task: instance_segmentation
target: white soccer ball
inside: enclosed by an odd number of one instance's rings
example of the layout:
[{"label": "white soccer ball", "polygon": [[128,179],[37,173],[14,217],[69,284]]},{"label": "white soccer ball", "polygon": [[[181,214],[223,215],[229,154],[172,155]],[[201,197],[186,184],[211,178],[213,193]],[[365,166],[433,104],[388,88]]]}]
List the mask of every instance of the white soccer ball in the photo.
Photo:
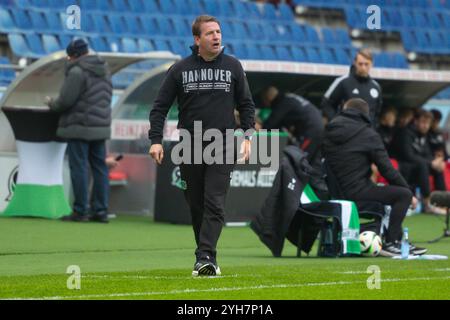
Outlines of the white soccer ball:
[{"label": "white soccer ball", "polygon": [[359,237],[360,242],[361,254],[364,256],[369,256],[374,257],[379,255],[382,248],[382,243],[381,239],[375,232],[371,231],[366,231],[362,233],[361,233]]}]

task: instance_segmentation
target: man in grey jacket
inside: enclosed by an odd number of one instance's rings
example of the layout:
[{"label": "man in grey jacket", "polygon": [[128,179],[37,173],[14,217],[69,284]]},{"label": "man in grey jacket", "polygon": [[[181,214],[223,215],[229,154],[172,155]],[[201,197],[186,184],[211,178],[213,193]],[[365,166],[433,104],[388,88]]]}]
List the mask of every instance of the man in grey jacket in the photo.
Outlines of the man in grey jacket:
[{"label": "man in grey jacket", "polygon": [[[65,79],[58,98],[54,99],[46,96],[46,102],[52,111],[60,112],[60,117],[57,132],[58,137],[68,142],[68,154],[72,185],[75,199],[72,214],[62,219],[66,221],[89,221],[108,222],[108,210],[109,190],[108,169],[105,162],[106,154],[105,140],[110,139],[112,85],[109,71],[106,62],[96,55],[89,55],[88,44],[83,40],[79,39],[71,42],[66,49],[68,57],[65,72]],[[93,185],[91,202],[93,215],[89,218],[89,166],[90,166],[93,178]]]}]

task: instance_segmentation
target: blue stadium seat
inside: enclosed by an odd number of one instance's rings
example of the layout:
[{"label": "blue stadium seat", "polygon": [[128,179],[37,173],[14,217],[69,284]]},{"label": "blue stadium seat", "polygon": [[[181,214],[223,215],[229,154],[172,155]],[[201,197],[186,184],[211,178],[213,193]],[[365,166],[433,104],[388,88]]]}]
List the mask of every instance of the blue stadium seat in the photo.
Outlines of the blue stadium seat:
[{"label": "blue stadium seat", "polygon": [[233,21],[233,24],[234,32],[236,36],[236,38],[244,40],[248,40],[250,37],[247,27],[243,22],[239,21]]},{"label": "blue stadium seat", "polygon": [[344,46],[351,46],[351,40],[350,38],[347,30],[342,28],[339,28],[335,29],[335,34],[338,41],[338,43],[339,43]]},{"label": "blue stadium seat", "polygon": [[231,39],[235,39],[236,36],[235,35],[233,26],[232,22],[228,22],[230,21],[223,19],[225,20],[221,21],[221,30],[223,39],[227,39],[227,40]]},{"label": "blue stadium seat", "polygon": [[141,14],[145,12],[145,8],[143,4],[143,1],[148,2],[144,0],[127,0],[128,4],[132,12]]},{"label": "blue stadium seat", "polygon": [[150,14],[156,14],[160,13],[158,5],[156,1],[157,0],[142,0],[143,5],[144,7],[145,13]]},{"label": "blue stadium seat", "polygon": [[183,57],[185,57],[189,55],[189,48],[185,46],[185,43],[177,39],[173,39],[173,38],[169,40],[171,50],[170,51],[174,53]]},{"label": "blue stadium seat", "polygon": [[99,8],[97,4],[99,3],[97,1],[89,0],[78,0],[79,6],[81,10],[81,11],[86,10],[90,11],[94,10],[98,10]]},{"label": "blue stadium seat", "polygon": [[111,50],[110,46],[109,46],[105,37],[97,36],[90,36],[88,40],[91,48],[92,48],[97,52],[110,52]]},{"label": "blue stadium seat", "polygon": [[333,29],[329,28],[322,28],[321,32],[322,34],[322,42],[329,44],[336,43],[338,43],[338,41],[336,38],[336,36]]},{"label": "blue stadium seat", "polygon": [[111,33],[111,28],[108,22],[107,17],[100,13],[92,13],[91,15],[93,19],[94,30],[98,33]]},{"label": "blue stadium seat", "polygon": [[175,32],[174,35],[180,37],[189,36],[192,34],[190,28],[188,21],[183,17],[178,17],[174,16],[173,18],[172,16],[172,20]]},{"label": "blue stadium seat", "polygon": [[264,60],[263,55],[259,46],[255,44],[245,44],[245,46],[247,49],[248,55],[248,59],[259,60]]},{"label": "blue stadium seat", "polygon": [[286,46],[277,46],[279,45],[275,46],[276,53],[279,60],[288,61],[293,61],[294,59],[288,47]]},{"label": "blue stadium seat", "polygon": [[58,41],[60,45],[61,48],[65,50],[69,44],[72,40],[72,37],[61,33],[59,34],[58,35]]},{"label": "blue stadium seat", "polygon": [[262,17],[260,10],[258,8],[256,3],[252,1],[247,1],[243,4],[247,6],[247,12],[250,14],[246,17],[244,18],[248,19],[261,19]]},{"label": "blue stadium seat", "polygon": [[5,9],[0,7],[0,31],[7,33],[7,32],[16,30],[17,28],[13,19],[9,11],[10,10]]},{"label": "blue stadium seat", "polygon": [[105,38],[107,42],[107,46],[111,52],[120,52],[121,48],[121,39],[120,37],[112,36],[107,36]]},{"label": "blue stadium seat", "polygon": [[262,58],[266,60],[278,60],[278,58],[274,49],[273,46],[266,44],[262,45],[260,45],[261,52],[262,54]]},{"label": "blue stadium seat", "polygon": [[250,21],[252,22],[247,22],[246,24],[249,31],[250,38],[255,40],[259,40],[267,38],[265,36],[264,30],[261,24],[257,21]]},{"label": "blue stadium seat", "polygon": [[246,46],[241,42],[232,42],[232,43],[234,54],[238,59],[247,59],[248,57],[248,52]]},{"label": "blue stadium seat", "polygon": [[156,38],[158,39],[153,39],[153,42],[156,50],[159,51],[171,51],[171,49],[169,45],[167,40]]},{"label": "blue stadium seat", "polygon": [[285,21],[289,21],[294,20],[295,17],[293,11],[290,6],[284,3],[280,3],[278,6],[279,14],[279,19]]},{"label": "blue stadium seat", "polygon": [[235,17],[237,14],[234,7],[232,3],[232,1],[226,0],[221,0],[215,3],[218,5],[220,14],[220,16],[225,17]]},{"label": "blue stadium seat", "polygon": [[160,9],[163,14],[173,14],[178,13],[177,9],[174,4],[172,0],[164,0],[159,2],[160,6]]},{"label": "blue stadium seat", "polygon": [[[185,0],[171,0],[173,1],[172,5],[174,9],[171,13],[170,11],[169,14],[173,14],[174,13],[185,16],[193,15],[195,14],[193,8],[199,7],[197,6],[199,5],[192,6]],[[161,8],[163,7],[162,3],[166,3],[166,5],[171,2],[169,1],[162,1],[161,4]],[[198,13],[197,9],[196,12]]]},{"label": "blue stadium seat", "polygon": [[0,8],[4,8],[15,7],[15,3],[14,0],[0,0]]},{"label": "blue stadium seat", "polygon": [[41,38],[38,34],[32,33],[28,33],[30,34],[25,34],[25,38],[27,42],[31,52],[37,55],[38,56],[42,56],[46,54],[46,52],[42,44]]},{"label": "blue stadium seat", "polygon": [[48,8],[49,6],[48,0],[29,0],[30,3],[32,7],[39,8]]},{"label": "blue stadium seat", "polygon": [[159,28],[158,23],[156,19],[156,17],[147,15],[143,16],[138,17],[138,19],[142,22],[140,23],[143,28],[144,32],[149,36],[155,36],[160,33],[159,32]]},{"label": "blue stadium seat", "polygon": [[333,48],[327,47],[319,47],[319,54],[322,58],[323,59],[323,63],[330,64],[336,64],[338,63],[336,58],[334,52]]},{"label": "blue stadium seat", "polygon": [[304,47],[296,45],[292,45],[291,48],[292,55],[295,61],[304,62],[308,62],[309,60]]},{"label": "blue stadium seat", "polygon": [[76,2],[72,0],[48,0],[48,8],[53,9],[61,10],[61,9],[65,10],[68,7],[72,5],[76,4]]},{"label": "blue stadium seat", "polygon": [[15,25],[19,27],[21,29],[32,29],[33,26],[31,25],[30,18],[27,11],[23,9],[15,9],[13,10],[12,11],[12,15],[15,22]]},{"label": "blue stadium seat", "polygon": [[282,39],[279,39],[279,34],[276,25],[271,23],[266,22],[262,24],[262,28],[264,29],[264,33],[267,39],[272,42],[276,42]]},{"label": "blue stadium seat", "polygon": [[119,35],[126,34],[128,33],[128,31],[126,23],[125,23],[123,14],[108,14],[109,23],[112,33]]},{"label": "blue stadium seat", "polygon": [[8,41],[10,45],[12,51],[16,56],[23,57],[36,57],[39,56],[31,52],[25,39],[23,34],[17,33],[9,33],[8,36]]},{"label": "blue stadium seat", "polygon": [[151,41],[150,41],[146,39],[140,38],[137,40],[137,44],[140,52],[143,52],[154,51],[155,49]]},{"label": "blue stadium seat", "polygon": [[323,63],[323,59],[318,48],[316,47],[308,46],[305,48],[308,58],[308,62],[315,63]]},{"label": "blue stadium seat", "polygon": [[[205,14],[208,14],[214,16],[219,16],[220,14],[220,10],[218,4],[215,0],[202,0],[204,11],[205,9]],[[229,16],[227,17],[231,17],[233,16]]]},{"label": "blue stadium seat", "polygon": [[39,11],[29,10],[29,14],[33,28],[36,31],[42,32],[49,29],[48,26],[47,22],[43,13]]},{"label": "blue stadium seat", "polygon": [[265,3],[263,7],[262,17],[266,20],[277,20],[278,18],[276,11],[276,9],[274,5],[270,3]]},{"label": "blue stadium seat", "polygon": [[237,17],[241,18],[242,19],[247,19],[250,17],[251,13],[249,9],[249,6],[247,6],[247,2],[239,1],[237,1],[233,3],[235,8],[235,10],[237,13]]},{"label": "blue stadium seat", "polygon": [[135,40],[132,38],[127,37],[123,37],[121,40],[121,51],[123,52],[132,53],[136,53],[140,51]]},{"label": "blue stadium seat", "polygon": [[401,36],[404,47],[407,51],[414,51],[417,45],[417,40],[416,42],[415,36],[412,31],[413,30],[408,29],[404,29],[402,30],[401,31]]},{"label": "blue stadium seat", "polygon": [[129,14],[125,14],[127,15],[123,15],[123,17],[126,27],[126,29],[130,34],[139,35],[144,32],[143,28],[140,21],[137,16]]},{"label": "blue stadium seat", "polygon": [[350,56],[349,55],[348,48],[347,50],[341,47],[336,47],[335,49],[336,59],[338,64],[344,65],[348,65],[350,64],[352,60]]},{"label": "blue stadium seat", "polygon": [[125,13],[131,11],[131,9],[128,5],[128,0],[111,0],[114,10],[118,12]]},{"label": "blue stadium seat", "polygon": [[290,42],[294,38],[296,38],[293,36],[293,32],[291,29],[292,24],[274,23],[273,27],[276,33],[275,38],[270,37],[266,37],[270,40],[272,40],[272,39],[276,41],[277,39],[281,41],[286,41]]},{"label": "blue stadium seat", "polygon": [[43,34],[42,37],[43,46],[47,54],[48,53],[49,54],[58,51],[60,51],[62,48],[59,43],[55,35]]},{"label": "blue stadium seat", "polygon": [[403,24],[404,27],[409,28],[413,28],[417,27],[417,26],[412,13],[410,10],[405,9],[401,9],[400,12],[402,18]]},{"label": "blue stadium seat", "polygon": [[96,0],[98,9],[102,12],[104,13],[108,13],[112,11],[114,11],[114,7],[110,4],[109,0]]},{"label": "blue stadium seat", "polygon": [[167,16],[157,16],[156,19],[158,25],[159,35],[169,36],[173,36],[173,35],[175,31],[174,30],[173,23],[171,18]]},{"label": "blue stadium seat", "polygon": [[63,26],[61,18],[58,12],[46,11],[44,11],[44,14],[46,18],[47,23],[50,29],[54,31],[55,32],[61,31],[63,30]]},{"label": "blue stadium seat", "polygon": [[405,55],[399,52],[397,53],[393,53],[393,58],[394,66],[397,68],[405,69],[409,68],[409,66],[406,58]]},{"label": "blue stadium seat", "polygon": [[351,5],[350,6],[346,6],[344,7],[344,11],[346,16],[347,24],[352,28],[357,28],[362,29],[366,28],[366,21],[367,19],[365,15],[365,11],[363,11],[360,7]]},{"label": "blue stadium seat", "polygon": [[314,28],[308,25],[305,25],[303,26],[305,31],[306,39],[308,43],[316,45],[320,43],[320,40],[316,31]]},{"label": "blue stadium seat", "polygon": [[303,43],[306,42],[306,36],[303,27],[296,23],[292,23],[290,24],[293,37],[293,39],[297,42]]}]

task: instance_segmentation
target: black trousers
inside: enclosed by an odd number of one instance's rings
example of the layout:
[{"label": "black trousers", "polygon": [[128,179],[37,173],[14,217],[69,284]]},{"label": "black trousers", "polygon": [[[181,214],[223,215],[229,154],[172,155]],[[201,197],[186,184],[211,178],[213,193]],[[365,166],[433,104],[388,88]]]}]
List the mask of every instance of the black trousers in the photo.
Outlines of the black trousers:
[{"label": "black trousers", "polygon": [[388,186],[376,186],[374,185],[369,188],[352,196],[349,196],[350,200],[357,201],[376,201],[386,205],[390,205],[392,209],[390,214],[389,225],[385,237],[386,242],[400,241],[402,237],[402,223],[405,217],[413,196],[411,191],[407,188],[398,186],[386,185]]},{"label": "black trousers", "polygon": [[431,191],[429,180],[429,176],[432,175],[434,179],[435,187],[436,190],[446,190],[445,180],[443,172],[438,172],[433,169],[426,163],[416,162],[418,163],[406,162],[399,162],[399,168],[402,175],[403,175],[410,185],[420,188],[422,196],[427,197],[430,195]]},{"label": "black trousers", "polygon": [[[220,153],[224,164],[208,164],[204,163],[198,164],[188,164],[184,163],[180,165],[181,178],[186,182],[186,188],[184,192],[185,197],[190,209],[195,239],[197,247],[195,251],[196,259],[205,259],[210,260],[216,263],[216,249],[218,240],[225,222],[225,204],[226,196],[230,186],[231,174],[234,168],[237,157],[236,140],[233,138],[231,143],[225,146]],[[226,155],[233,151],[232,161],[227,161]],[[209,145],[204,142],[202,152]]]}]

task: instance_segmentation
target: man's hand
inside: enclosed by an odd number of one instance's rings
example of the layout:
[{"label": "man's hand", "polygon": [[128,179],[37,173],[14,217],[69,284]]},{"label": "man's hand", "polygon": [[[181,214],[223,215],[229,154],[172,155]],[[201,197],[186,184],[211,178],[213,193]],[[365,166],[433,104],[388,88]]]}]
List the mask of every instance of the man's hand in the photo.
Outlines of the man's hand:
[{"label": "man's hand", "polygon": [[243,155],[240,159],[237,160],[238,163],[243,163],[248,160],[249,160],[251,152],[251,141],[246,139],[241,143],[240,154],[244,154]]},{"label": "man's hand", "polygon": [[442,157],[436,157],[431,163],[432,168],[437,171],[440,172],[442,172],[445,168],[445,163]]},{"label": "man's hand", "polygon": [[418,200],[414,195],[411,202],[411,209],[414,210],[415,210],[418,204]]},{"label": "man's hand", "polygon": [[53,100],[54,99],[48,96],[47,95],[44,99],[44,101],[45,105],[50,106],[50,105]]},{"label": "man's hand", "polygon": [[154,159],[157,164],[161,165],[164,155],[164,153],[163,148],[161,144],[153,144],[150,148],[149,152],[150,156]]}]

